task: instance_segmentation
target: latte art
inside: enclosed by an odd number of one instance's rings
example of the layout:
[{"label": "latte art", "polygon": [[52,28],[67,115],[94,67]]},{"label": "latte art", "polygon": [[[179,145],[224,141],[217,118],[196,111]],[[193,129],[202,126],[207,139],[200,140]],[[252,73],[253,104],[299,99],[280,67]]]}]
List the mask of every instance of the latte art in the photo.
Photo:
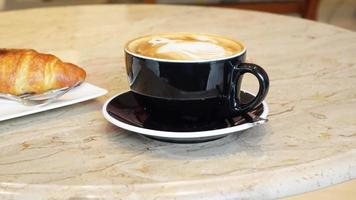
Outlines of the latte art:
[{"label": "latte art", "polygon": [[244,48],[241,44],[236,41],[221,37],[216,36],[193,34],[167,34],[163,35],[148,36],[139,38],[128,43],[127,50],[140,55],[148,57],[155,58],[173,60],[200,60],[215,59],[229,57],[242,52]]},{"label": "latte art", "polygon": [[186,58],[190,60],[194,60],[207,59],[221,57],[227,56],[226,55],[225,49],[217,45],[211,43],[205,42],[193,42],[177,41],[177,42],[165,44],[157,49],[157,53],[160,54],[176,55],[177,57]]}]

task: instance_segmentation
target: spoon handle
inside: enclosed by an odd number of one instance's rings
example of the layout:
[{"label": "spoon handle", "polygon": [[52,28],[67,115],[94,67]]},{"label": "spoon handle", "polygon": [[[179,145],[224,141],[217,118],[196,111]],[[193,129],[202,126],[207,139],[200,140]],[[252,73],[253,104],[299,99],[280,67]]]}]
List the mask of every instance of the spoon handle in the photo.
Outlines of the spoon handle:
[{"label": "spoon handle", "polygon": [[22,102],[21,98],[18,97],[13,95],[8,94],[0,93],[0,98],[11,100],[18,102],[22,103],[20,102]]}]

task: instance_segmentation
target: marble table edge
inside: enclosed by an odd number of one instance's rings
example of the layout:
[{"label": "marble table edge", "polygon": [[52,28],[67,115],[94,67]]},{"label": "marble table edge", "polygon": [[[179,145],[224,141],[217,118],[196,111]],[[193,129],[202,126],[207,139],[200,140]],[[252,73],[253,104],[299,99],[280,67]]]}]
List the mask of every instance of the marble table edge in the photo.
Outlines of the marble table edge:
[{"label": "marble table edge", "polygon": [[[73,198],[87,198],[92,197],[109,198],[128,197],[133,196],[148,199],[155,199],[158,197],[181,199],[191,198],[198,199],[208,196],[215,198],[227,197],[256,199],[267,198],[279,198],[311,191],[356,178],[356,148],[345,153],[341,153],[335,156],[298,165],[292,165],[288,167],[278,168],[268,171],[261,170],[243,175],[229,175],[206,179],[168,182],[164,182],[143,184],[91,185],[54,185],[14,183],[4,182],[0,183],[0,197],[4,196],[20,198],[25,197],[52,197],[62,199]],[[282,172],[289,176],[279,176]],[[192,186],[199,184],[201,189]],[[236,184],[237,179],[240,183]],[[222,191],[217,194],[216,191]],[[223,184],[215,184],[220,182]]]},{"label": "marble table edge", "polygon": [[[35,7],[23,9],[13,10],[6,10],[1,12],[0,14],[6,14],[26,12],[32,12],[38,10],[46,10],[53,9],[51,10],[70,9],[91,8],[95,8],[102,7],[100,8],[111,7],[152,7],[150,6],[158,7],[162,7],[173,8],[178,6],[175,4],[146,4],[142,3],[130,4],[125,3],[121,4],[96,4],[80,5],[76,5],[68,6],[62,5],[50,7]],[[264,15],[268,15],[277,16],[281,18],[285,18],[297,20],[301,20],[309,23],[313,23],[322,24],[327,27],[330,27],[345,31],[352,33],[356,33],[355,31],[349,29],[318,21],[292,16],[262,11],[249,10],[236,8],[218,7],[209,7],[201,5],[179,5],[180,8],[192,8],[197,9],[212,10],[216,9],[225,10],[235,11],[249,13],[256,13]]]}]

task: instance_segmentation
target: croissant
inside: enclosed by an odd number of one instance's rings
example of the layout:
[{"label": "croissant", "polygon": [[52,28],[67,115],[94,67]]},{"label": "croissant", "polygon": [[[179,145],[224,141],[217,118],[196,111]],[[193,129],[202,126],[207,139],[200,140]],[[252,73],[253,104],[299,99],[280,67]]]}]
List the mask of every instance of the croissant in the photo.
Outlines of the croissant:
[{"label": "croissant", "polygon": [[19,95],[27,93],[34,93],[36,94],[45,92],[49,90],[76,85],[76,83],[84,81],[86,73],[82,68],[70,63],[63,63],[60,59],[53,55],[40,53],[31,49],[0,49],[0,93],[6,93],[14,95]]}]

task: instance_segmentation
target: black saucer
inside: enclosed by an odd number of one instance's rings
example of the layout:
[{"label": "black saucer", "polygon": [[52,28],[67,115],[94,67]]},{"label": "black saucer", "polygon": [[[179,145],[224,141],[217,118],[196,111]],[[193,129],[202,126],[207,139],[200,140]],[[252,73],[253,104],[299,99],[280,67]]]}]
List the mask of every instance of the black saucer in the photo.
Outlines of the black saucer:
[{"label": "black saucer", "polygon": [[[160,115],[156,113],[153,114],[147,111],[151,109],[149,109],[139,105],[135,96],[135,93],[129,91],[124,93],[119,94],[106,102],[103,108],[103,113],[105,118],[112,123],[124,129],[145,135],[147,137],[170,142],[202,142],[217,139],[225,136],[230,133],[244,130],[265,122],[258,119],[262,118],[266,118],[268,113],[267,104],[264,102],[259,106],[253,110],[242,115],[234,116],[222,119],[217,119],[206,121],[182,121],[165,117],[160,117]],[[247,102],[255,97],[249,93],[241,91],[240,97],[242,101]]]}]

